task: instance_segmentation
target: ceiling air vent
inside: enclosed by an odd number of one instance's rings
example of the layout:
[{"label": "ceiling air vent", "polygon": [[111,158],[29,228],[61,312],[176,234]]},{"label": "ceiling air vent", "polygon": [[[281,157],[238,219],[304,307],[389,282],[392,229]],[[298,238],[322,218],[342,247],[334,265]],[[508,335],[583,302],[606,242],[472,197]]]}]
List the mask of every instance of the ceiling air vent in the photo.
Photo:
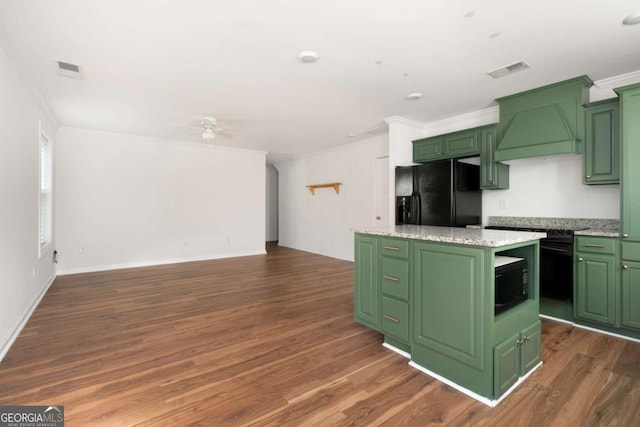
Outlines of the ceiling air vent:
[{"label": "ceiling air vent", "polygon": [[530,66],[527,62],[522,60],[502,67],[497,68],[488,72],[489,75],[494,78],[499,78],[510,74],[530,68]]},{"label": "ceiling air vent", "polygon": [[77,79],[83,79],[83,75],[81,66],[72,63],[61,61],[57,61],[58,73],[62,76]]}]

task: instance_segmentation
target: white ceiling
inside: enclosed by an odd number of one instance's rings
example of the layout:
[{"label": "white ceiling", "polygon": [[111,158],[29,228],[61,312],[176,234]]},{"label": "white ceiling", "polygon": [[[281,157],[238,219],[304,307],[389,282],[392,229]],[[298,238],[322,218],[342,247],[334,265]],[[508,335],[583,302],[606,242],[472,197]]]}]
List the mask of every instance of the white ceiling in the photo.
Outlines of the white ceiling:
[{"label": "white ceiling", "polygon": [[[213,115],[234,137],[217,139],[215,143],[268,151],[272,159],[284,159],[357,140],[383,124],[384,117],[397,116],[428,122],[488,108],[495,98],[585,74],[596,80],[640,70],[640,25],[624,26],[621,20],[640,9],[638,0],[268,0],[28,0],[0,0],[0,44],[39,91],[60,125],[199,142],[197,131],[182,126],[198,125],[200,115]],[[522,59],[532,64],[530,69],[495,80],[485,72]],[[68,79],[57,75],[56,59],[82,65],[85,80]],[[315,50],[321,58],[313,64],[299,62],[296,55],[303,50]],[[424,97],[417,101],[405,100],[410,92],[422,92]]]}]

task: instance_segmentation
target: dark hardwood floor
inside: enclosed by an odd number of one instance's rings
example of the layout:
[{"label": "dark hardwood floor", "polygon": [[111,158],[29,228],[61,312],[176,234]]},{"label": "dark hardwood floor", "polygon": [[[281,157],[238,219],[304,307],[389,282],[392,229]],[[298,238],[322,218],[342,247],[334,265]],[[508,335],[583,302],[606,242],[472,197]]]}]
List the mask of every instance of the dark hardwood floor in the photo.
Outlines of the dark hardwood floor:
[{"label": "dark hardwood floor", "polygon": [[162,426],[279,425],[500,426],[640,426],[640,344],[543,320],[543,366],[496,408],[491,409],[408,366],[406,359],[382,347],[382,337],[353,321],[353,263],[271,245],[267,255],[58,277],[0,366],[0,405],[65,405],[66,426]]}]

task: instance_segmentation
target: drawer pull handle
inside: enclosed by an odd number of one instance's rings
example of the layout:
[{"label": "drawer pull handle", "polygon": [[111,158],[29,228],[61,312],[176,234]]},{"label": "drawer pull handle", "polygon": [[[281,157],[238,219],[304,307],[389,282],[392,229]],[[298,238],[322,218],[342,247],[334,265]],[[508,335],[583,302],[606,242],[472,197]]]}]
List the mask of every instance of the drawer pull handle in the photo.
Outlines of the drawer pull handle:
[{"label": "drawer pull handle", "polygon": [[526,342],[530,341],[530,337],[529,336],[525,336],[524,339],[525,343]]},{"label": "drawer pull handle", "polygon": [[591,179],[591,177],[592,176],[588,175],[587,174],[586,179]]},{"label": "drawer pull handle", "polygon": [[395,323],[399,323],[399,319],[393,317],[385,314],[386,315],[383,315],[384,318],[391,321]]},{"label": "drawer pull handle", "polygon": [[523,345],[524,343],[524,341],[522,340],[517,340],[516,343],[518,345]]},{"label": "drawer pull handle", "polygon": [[585,260],[581,257],[578,257],[577,260],[578,262],[582,262]]},{"label": "drawer pull handle", "polygon": [[605,245],[593,244],[585,244],[582,246],[586,247],[593,248],[605,248]]},{"label": "drawer pull handle", "polygon": [[623,234],[622,235],[623,238],[627,238],[630,236],[626,233],[625,233]]},{"label": "drawer pull handle", "polygon": [[629,268],[628,265],[624,265],[624,263],[622,267],[624,269],[628,269]]},{"label": "drawer pull handle", "polygon": [[399,247],[389,246],[383,246],[383,249],[387,250],[400,251],[400,248]]},{"label": "drawer pull handle", "polygon": [[387,280],[389,280],[395,282],[399,282],[400,280],[401,279],[391,276],[383,275],[383,278]]}]

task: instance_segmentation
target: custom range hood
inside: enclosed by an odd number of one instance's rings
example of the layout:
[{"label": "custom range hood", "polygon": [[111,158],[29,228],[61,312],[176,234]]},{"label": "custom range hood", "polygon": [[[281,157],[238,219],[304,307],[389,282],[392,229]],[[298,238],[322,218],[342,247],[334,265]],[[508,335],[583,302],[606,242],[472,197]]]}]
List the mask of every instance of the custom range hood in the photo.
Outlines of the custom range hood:
[{"label": "custom range hood", "polygon": [[589,89],[594,83],[586,76],[576,78],[498,99],[500,110],[500,121],[498,125],[498,143],[495,155],[496,161],[572,153],[582,153],[585,123],[584,105],[588,103]]}]

